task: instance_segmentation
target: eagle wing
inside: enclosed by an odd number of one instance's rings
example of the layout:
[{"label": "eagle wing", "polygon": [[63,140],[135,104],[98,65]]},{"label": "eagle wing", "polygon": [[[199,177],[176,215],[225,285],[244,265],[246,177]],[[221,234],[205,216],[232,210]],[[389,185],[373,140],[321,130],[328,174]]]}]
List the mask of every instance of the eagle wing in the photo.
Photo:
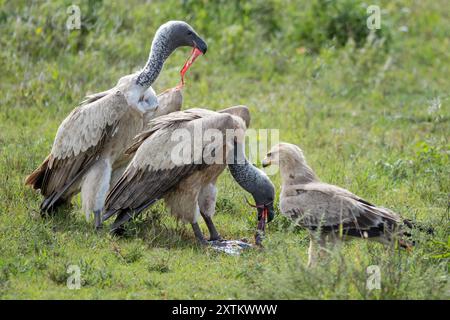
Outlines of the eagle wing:
[{"label": "eagle wing", "polygon": [[400,217],[395,213],[387,209],[376,206],[355,195],[347,190],[331,185],[323,183],[311,183],[307,184],[289,186],[283,193],[283,198],[281,202],[281,209],[284,214],[290,217],[300,225],[312,230],[321,229],[327,231],[336,231],[342,228],[345,234],[356,236],[361,236],[365,230],[367,236],[377,236],[387,226],[391,228],[400,222]]}]

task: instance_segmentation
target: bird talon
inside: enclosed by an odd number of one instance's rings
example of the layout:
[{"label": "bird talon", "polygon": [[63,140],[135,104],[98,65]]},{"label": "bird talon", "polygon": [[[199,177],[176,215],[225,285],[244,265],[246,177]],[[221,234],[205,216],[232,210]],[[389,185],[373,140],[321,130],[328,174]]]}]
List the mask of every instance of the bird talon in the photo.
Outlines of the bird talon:
[{"label": "bird talon", "polygon": [[222,242],[227,240],[225,240],[219,235],[215,235],[217,236],[210,236],[209,242],[210,240],[210,242],[215,241]]},{"label": "bird talon", "polygon": [[210,246],[210,244],[207,240],[203,238],[204,239],[197,239],[198,244],[203,247]]}]

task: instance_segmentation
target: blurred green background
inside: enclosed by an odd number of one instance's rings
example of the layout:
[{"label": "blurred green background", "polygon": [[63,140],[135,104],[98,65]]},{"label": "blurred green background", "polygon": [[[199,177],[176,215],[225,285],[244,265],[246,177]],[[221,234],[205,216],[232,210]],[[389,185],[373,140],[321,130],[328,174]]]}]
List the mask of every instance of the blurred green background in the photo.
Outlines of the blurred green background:
[{"label": "blurred green background", "polygon": [[[284,298],[390,299],[395,298],[448,298],[449,218],[450,171],[449,154],[450,21],[448,0],[424,1],[335,1],[325,0],[179,1],[0,1],[0,298]],[[153,35],[158,26],[169,20],[186,20],[209,44],[207,55],[198,59],[188,73],[184,108],[199,107],[217,109],[239,104],[248,105],[252,113],[252,128],[280,128],[280,139],[302,146],[311,165],[323,180],[347,188],[367,199],[437,229],[433,237],[415,233],[418,245],[410,254],[363,241],[349,243],[326,259],[315,269],[305,269],[308,235],[280,215],[269,226],[265,250],[248,252],[238,258],[197,247],[190,229],[175,222],[162,205],[155,206],[130,227],[129,236],[124,239],[111,238],[106,231],[96,234],[90,222],[85,222],[78,199],[71,211],[51,219],[41,219],[38,213],[39,195],[23,186],[23,180],[48,154],[59,124],[87,93],[98,92],[112,87],[120,77],[145,65]],[[252,237],[256,225],[254,213],[244,204],[243,193],[226,172],[220,180],[216,221],[220,232],[227,238]],[[182,47],[169,58],[154,88],[159,92],[178,83],[180,69],[190,50]],[[365,287],[367,265],[378,264],[382,272],[382,289],[370,291]],[[83,286],[81,290],[70,290],[65,286],[69,264],[78,264],[82,271]],[[368,4],[381,7],[381,29],[370,32],[366,25]],[[68,31],[66,25],[70,5],[78,5],[81,11],[81,29]],[[277,174],[272,178],[278,187],[280,182]]]}]

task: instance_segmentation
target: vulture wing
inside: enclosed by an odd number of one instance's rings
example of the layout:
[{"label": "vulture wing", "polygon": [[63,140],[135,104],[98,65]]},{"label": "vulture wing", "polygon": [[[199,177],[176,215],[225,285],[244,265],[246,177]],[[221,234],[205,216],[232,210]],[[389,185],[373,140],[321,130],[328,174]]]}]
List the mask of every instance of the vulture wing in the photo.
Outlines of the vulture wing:
[{"label": "vulture wing", "polygon": [[42,194],[46,197],[41,206],[42,212],[51,209],[56,202],[90,167],[97,159],[105,143],[112,137],[121,118],[129,109],[128,105],[124,96],[120,91],[115,91],[95,100],[91,103],[79,106],[73,110],[60,126],[57,132],[51,152],[42,165],[26,178],[26,184],[32,185],[33,189],[40,189]]},{"label": "vulture wing", "polygon": [[338,231],[342,227],[345,234],[353,236],[363,236],[373,237],[378,236],[388,228],[392,229],[396,224],[400,222],[400,217],[395,213],[385,208],[377,207],[355,195],[347,190],[331,185],[323,183],[309,183],[309,184],[289,186],[284,193],[281,205],[281,211],[301,225],[312,230],[321,229],[327,231]]},{"label": "vulture wing", "polygon": [[[122,176],[109,193],[106,200],[104,221],[113,215],[117,215],[111,230],[116,230],[133,217],[161,198],[181,181],[196,171],[201,170],[210,164],[215,156],[217,150],[214,145],[202,139],[204,132],[211,129],[217,129],[223,139],[220,145],[221,149],[225,148],[226,141],[225,136],[227,129],[234,129],[245,125],[240,118],[227,114],[223,114],[201,109],[193,109],[182,112],[176,112],[154,119],[151,123],[151,128],[136,137],[135,142],[129,149],[128,153],[136,153]],[[175,157],[181,154],[180,148],[183,144],[189,151],[180,158]],[[182,133],[183,139],[179,140]]]}]

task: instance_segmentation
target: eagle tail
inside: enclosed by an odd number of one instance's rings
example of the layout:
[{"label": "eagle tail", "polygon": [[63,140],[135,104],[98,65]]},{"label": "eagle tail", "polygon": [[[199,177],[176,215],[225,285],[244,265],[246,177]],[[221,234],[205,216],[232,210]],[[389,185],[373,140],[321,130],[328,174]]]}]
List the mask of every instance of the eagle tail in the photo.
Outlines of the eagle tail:
[{"label": "eagle tail", "polygon": [[434,233],[434,228],[418,223],[409,219],[404,219],[403,222],[404,225],[410,229],[418,229],[418,230],[427,234],[433,235]]}]

